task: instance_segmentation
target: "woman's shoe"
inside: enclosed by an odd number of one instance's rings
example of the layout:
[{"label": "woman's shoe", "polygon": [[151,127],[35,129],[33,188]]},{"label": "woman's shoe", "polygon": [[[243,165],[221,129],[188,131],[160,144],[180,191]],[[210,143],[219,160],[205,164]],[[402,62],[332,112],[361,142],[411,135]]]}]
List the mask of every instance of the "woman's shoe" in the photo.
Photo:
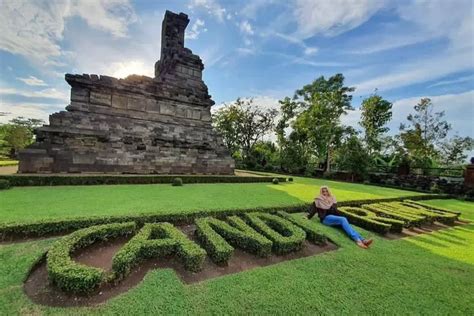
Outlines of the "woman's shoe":
[{"label": "woman's shoe", "polygon": [[369,247],[373,242],[373,240],[371,239],[367,240],[362,241],[365,246]]},{"label": "woman's shoe", "polygon": [[364,244],[365,243],[361,241],[357,241],[356,243],[359,247],[364,249],[368,249],[368,247]]}]

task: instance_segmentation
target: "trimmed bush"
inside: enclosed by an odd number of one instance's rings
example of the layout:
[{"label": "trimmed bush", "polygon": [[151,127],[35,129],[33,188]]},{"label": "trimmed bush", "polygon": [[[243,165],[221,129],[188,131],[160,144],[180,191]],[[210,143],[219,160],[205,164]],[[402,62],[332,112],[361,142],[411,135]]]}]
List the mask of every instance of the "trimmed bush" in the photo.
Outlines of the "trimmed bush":
[{"label": "trimmed bush", "polygon": [[423,211],[408,207],[403,205],[398,202],[392,202],[388,203],[380,203],[380,206],[384,209],[406,216],[410,216],[415,218],[415,220],[418,219],[420,224],[431,224],[434,222],[436,214],[427,210]]},{"label": "trimmed bush", "polygon": [[327,242],[327,237],[317,230],[317,229],[312,222],[299,216],[293,216],[283,211],[280,211],[276,213],[281,217],[286,219],[304,230],[306,234],[306,239],[311,242],[318,245],[325,245]]},{"label": "trimmed bush", "polygon": [[408,199],[402,201],[411,205],[413,205],[420,206],[435,212],[443,214],[445,213],[452,214],[459,216],[461,215],[461,212],[449,210],[441,207],[435,206],[434,206],[421,202]]},{"label": "trimmed bush", "polygon": [[180,178],[174,178],[172,184],[172,186],[182,186],[183,184],[183,180]]},{"label": "trimmed bush", "polygon": [[278,254],[284,254],[301,249],[306,236],[305,232],[299,227],[295,225],[291,222],[281,217],[271,214],[254,212],[256,213],[246,213],[245,216],[251,226],[255,228],[260,233],[269,239],[273,242],[272,251]]},{"label": "trimmed bush", "polygon": [[428,216],[434,220],[442,223],[449,224],[453,224],[458,219],[458,215],[454,213],[450,213],[426,208],[426,207],[408,202],[400,202],[396,203],[403,207],[408,210],[408,209],[412,212],[419,215],[424,215]]},{"label": "trimmed bush", "polygon": [[278,178],[273,178],[272,183],[276,185],[280,183],[279,182]]},{"label": "trimmed bush", "polygon": [[350,223],[371,231],[373,231],[381,234],[385,234],[390,231],[390,232],[401,233],[403,228],[404,222],[400,220],[389,218],[377,216],[375,213],[368,210],[357,207],[340,207],[338,210],[341,214],[347,218]]},{"label": "trimmed bush", "polygon": [[0,179],[0,190],[5,190],[10,188],[11,186],[10,187],[10,182],[8,180]]},{"label": "trimmed bush", "polygon": [[47,254],[47,267],[49,280],[63,291],[78,294],[86,294],[97,288],[100,284],[106,280],[106,275],[103,269],[88,266],[78,263],[71,259],[71,254],[76,250],[97,242],[131,234],[135,231],[136,225],[133,221],[128,223],[119,223],[95,226],[79,230],[55,242]]},{"label": "trimmed bush", "polygon": [[404,227],[418,226],[425,222],[425,217],[417,215],[412,215],[398,212],[392,208],[385,206],[380,203],[375,203],[373,204],[366,204],[362,205],[362,208],[373,212],[380,217],[385,217],[403,221],[405,223]]},{"label": "trimmed bush", "polygon": [[275,207],[264,207],[257,209],[253,208],[249,209],[208,210],[198,210],[187,212],[177,212],[150,214],[139,214],[119,216],[104,216],[82,217],[71,219],[66,219],[54,220],[48,219],[40,221],[29,222],[15,222],[0,224],[0,240],[4,240],[17,237],[35,237],[67,232],[95,225],[123,222],[134,221],[140,226],[146,223],[162,222],[183,223],[193,223],[196,218],[212,216],[223,218],[227,216],[242,214],[242,213],[259,211],[266,212],[274,212],[280,210],[292,213],[297,212],[301,212],[307,208],[307,204],[296,204],[294,205]]},{"label": "trimmed bush", "polygon": [[196,220],[196,235],[204,247],[207,251],[213,262],[217,264],[226,264],[231,257],[234,251],[234,247],[243,249],[251,253],[264,257],[271,255],[272,242],[261,235],[237,216],[227,217],[228,223],[224,221],[211,217],[202,218]]},{"label": "trimmed bush", "polygon": [[293,182],[294,181],[292,177],[289,177],[288,180],[289,182]]},{"label": "trimmed bush", "polygon": [[112,262],[112,268],[115,280],[121,279],[130,273],[131,269],[144,259],[161,257],[176,254],[181,261],[183,262],[185,269],[196,272],[200,270],[205,259],[206,252],[194,242],[190,240],[178,229],[171,224],[166,223],[153,223],[145,224],[143,228],[121,249],[114,256]]},{"label": "trimmed bush", "polygon": [[[139,225],[146,223],[161,222],[184,223],[193,223],[196,218],[212,216],[222,218],[226,216],[237,215],[249,212],[271,212],[284,211],[289,213],[304,212],[307,210],[309,205],[305,203],[285,206],[242,209],[212,210],[200,210],[185,212],[175,212],[151,214],[138,214],[118,216],[104,216],[82,217],[66,219],[48,219],[30,222],[13,222],[0,224],[0,240],[5,240],[20,237],[35,237],[68,232],[79,229],[95,225],[134,221]],[[408,196],[397,198],[345,201],[338,202],[339,207],[346,206],[352,206],[359,207],[363,204],[408,200],[416,200],[440,198],[450,198],[446,195],[435,196],[431,195],[423,195],[421,196]]]},{"label": "trimmed bush", "polygon": [[[129,184],[171,184],[176,177],[171,175],[70,175],[23,175],[20,174],[16,175],[0,175],[0,179],[9,180],[12,186],[45,186],[68,185],[106,185]],[[212,175],[183,175],[179,177],[187,184],[200,183],[269,183],[275,178],[268,176],[261,176],[257,177],[253,176]],[[285,181],[285,177],[278,177],[279,181]]]}]

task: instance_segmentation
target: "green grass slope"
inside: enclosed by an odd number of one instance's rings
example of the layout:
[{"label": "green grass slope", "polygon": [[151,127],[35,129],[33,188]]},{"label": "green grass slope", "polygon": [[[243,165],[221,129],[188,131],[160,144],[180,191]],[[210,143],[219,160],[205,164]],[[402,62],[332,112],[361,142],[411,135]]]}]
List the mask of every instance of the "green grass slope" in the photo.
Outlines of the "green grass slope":
[{"label": "green grass slope", "polygon": [[310,202],[319,191],[320,185],[329,185],[339,201],[362,199],[371,199],[417,195],[421,193],[366,185],[305,178],[295,178],[295,182],[276,185],[263,183],[239,184],[191,184],[180,187],[173,187],[167,184],[147,185],[73,186],[43,187],[15,187],[9,190],[0,191],[0,222],[27,221],[33,221],[43,219],[51,219],[70,218],[83,216],[120,215],[144,213],[177,212],[187,212],[206,209],[211,210],[238,209],[292,205]]},{"label": "green grass slope", "polygon": [[[321,225],[316,219],[313,224],[342,247],[338,250],[316,256],[299,259],[209,280],[191,285],[182,284],[172,269],[151,271],[137,287],[97,307],[67,309],[46,307],[33,304],[23,293],[22,282],[30,266],[51,244],[53,240],[46,240],[0,246],[0,315],[26,314],[31,315],[140,315],[163,314],[184,315],[261,314],[286,315],[301,314],[305,315],[328,314],[368,314],[413,315],[418,314],[441,315],[474,315],[474,301],[472,297],[474,288],[474,224],[459,226],[424,235],[397,240],[387,240],[374,235],[375,243],[370,250],[360,250],[339,230]],[[451,200],[434,201],[429,202],[435,205],[442,203],[444,207],[460,210],[465,218],[474,218],[474,203]],[[358,229],[365,237],[369,232]]]}]

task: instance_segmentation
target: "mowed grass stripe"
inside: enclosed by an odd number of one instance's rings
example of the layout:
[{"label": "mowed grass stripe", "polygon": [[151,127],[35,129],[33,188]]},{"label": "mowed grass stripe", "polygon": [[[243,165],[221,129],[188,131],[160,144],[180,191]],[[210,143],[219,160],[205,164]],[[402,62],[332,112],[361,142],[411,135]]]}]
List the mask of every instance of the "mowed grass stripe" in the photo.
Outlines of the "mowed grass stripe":
[{"label": "mowed grass stripe", "polygon": [[287,206],[310,202],[319,191],[320,185],[329,185],[339,201],[386,198],[421,195],[422,193],[366,185],[296,177],[294,183],[285,183],[277,185],[262,183],[238,184],[191,184],[173,188],[170,184],[142,185],[67,186],[49,187],[16,187],[9,190],[0,191],[0,222],[32,221],[48,219],[57,219],[96,216],[114,216],[145,213],[183,213],[204,210],[239,209],[262,208],[276,206]]}]

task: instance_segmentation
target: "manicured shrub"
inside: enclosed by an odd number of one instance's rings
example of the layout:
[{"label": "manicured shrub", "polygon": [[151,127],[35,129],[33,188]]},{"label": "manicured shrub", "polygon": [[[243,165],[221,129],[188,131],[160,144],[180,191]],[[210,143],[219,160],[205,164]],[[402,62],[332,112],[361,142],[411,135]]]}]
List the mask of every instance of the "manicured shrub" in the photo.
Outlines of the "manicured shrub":
[{"label": "manicured shrub", "polygon": [[260,234],[247,224],[243,220],[236,216],[227,217],[228,222],[223,221],[212,217],[201,218],[196,220],[196,235],[211,258],[217,264],[226,264],[231,257],[234,251],[234,247],[240,248],[263,257],[270,255],[272,247],[272,242]]},{"label": "manicured shrub", "polygon": [[181,178],[177,177],[178,178],[174,178],[172,184],[172,186],[182,186],[183,184],[183,180]]},{"label": "manicured shrub", "polygon": [[35,237],[67,232],[91,226],[112,223],[134,221],[139,225],[146,223],[161,222],[186,223],[193,223],[196,218],[212,216],[222,217],[257,211],[270,212],[281,210],[292,213],[296,212],[300,212],[307,208],[307,204],[296,204],[287,206],[254,208],[248,209],[209,210],[198,210],[187,212],[175,212],[151,214],[138,214],[119,216],[97,216],[55,220],[48,219],[31,222],[22,222],[0,223],[0,240],[19,237]]},{"label": "manicured shrub", "polygon": [[410,216],[415,218],[415,220],[418,219],[420,224],[431,224],[434,222],[436,214],[427,210],[423,211],[408,207],[403,205],[398,202],[392,202],[388,203],[380,203],[379,205],[384,209],[406,216]]},{"label": "manicured shrub", "polygon": [[461,212],[450,210],[437,206],[433,206],[419,201],[415,201],[412,199],[406,199],[402,201],[411,205],[415,205],[420,206],[433,211],[438,212],[442,214],[445,213],[459,215],[457,216],[461,215]]},{"label": "manicured shrub", "polygon": [[373,204],[366,204],[362,205],[362,208],[373,212],[380,217],[384,217],[391,218],[403,221],[405,223],[404,227],[418,226],[425,222],[425,217],[417,215],[413,215],[409,214],[401,213],[393,209],[383,205],[380,203],[375,203]]},{"label": "manicured shrub", "polygon": [[312,222],[305,219],[300,216],[293,216],[283,211],[276,212],[281,217],[286,219],[304,230],[306,234],[306,239],[311,242],[318,245],[325,245],[327,242],[327,237],[317,230],[317,229]]},{"label": "manicured shrub", "polygon": [[194,242],[190,240],[178,229],[171,224],[166,223],[153,223],[145,224],[143,228],[121,249],[114,256],[112,262],[112,268],[115,280],[121,279],[130,273],[131,269],[144,259],[151,258],[156,258],[176,254],[181,261],[183,262],[185,269],[192,271],[199,271],[205,259],[206,252]]},{"label": "manicured shrub", "polygon": [[272,183],[276,185],[280,183],[279,182],[278,178],[273,178]]},{"label": "manicured shrub", "polygon": [[[166,175],[69,175],[65,176],[47,175],[19,175],[0,175],[0,179],[9,180],[12,186],[45,186],[68,185],[97,185],[138,184],[171,184],[176,176]],[[275,178],[268,176],[242,176],[220,175],[181,175],[180,177],[185,184],[198,183],[269,183]],[[285,177],[278,177],[279,181],[285,181]]]},{"label": "manicured shrub", "polygon": [[[139,226],[145,223],[158,222],[189,223],[193,223],[196,218],[212,216],[223,217],[225,216],[238,215],[249,212],[271,212],[284,211],[289,213],[304,212],[308,209],[308,204],[302,203],[286,206],[241,209],[213,210],[199,210],[187,212],[166,212],[154,214],[133,214],[121,216],[103,216],[81,217],[69,219],[50,219],[38,220],[30,222],[20,222],[0,223],[0,240],[5,240],[20,237],[35,237],[68,232],[91,226],[112,223],[135,221]],[[342,201],[337,204],[341,207],[344,206],[350,206],[359,207],[363,204],[408,200],[418,200],[416,201],[427,199],[432,199],[449,198],[449,195],[420,195],[418,196],[408,196],[397,198],[374,199],[347,201]],[[445,210],[445,212],[453,212],[451,211]]]},{"label": "manicured shrub", "polygon": [[350,223],[371,231],[373,231],[381,234],[385,234],[390,231],[390,232],[401,233],[403,228],[404,223],[403,221],[390,218],[377,216],[377,214],[366,209],[363,209],[359,207],[341,207],[338,209],[341,214],[346,217]]},{"label": "manicured shrub", "polygon": [[293,182],[295,180],[291,177],[289,177],[288,180],[289,182]]},{"label": "manicured shrub", "polygon": [[458,219],[459,215],[455,213],[438,210],[434,209],[430,209],[424,206],[414,203],[405,201],[397,203],[403,206],[408,209],[409,209],[416,214],[429,216],[435,220],[447,224],[452,224]]},{"label": "manicured shrub", "polygon": [[0,190],[5,190],[10,188],[11,186],[9,181],[8,180],[0,179]]},{"label": "manicured shrub", "polygon": [[299,227],[295,225],[291,222],[281,217],[271,214],[254,212],[256,213],[246,213],[245,216],[251,226],[252,226],[259,232],[273,242],[273,252],[279,254],[283,254],[301,249],[306,236],[305,232]]},{"label": "manicured shrub", "polygon": [[106,240],[133,233],[136,227],[134,222],[127,223],[119,223],[95,226],[79,230],[55,242],[47,254],[47,267],[49,280],[58,287],[64,291],[77,294],[86,294],[97,288],[106,279],[105,270],[80,264],[71,259],[71,255],[74,251],[99,241]]}]

